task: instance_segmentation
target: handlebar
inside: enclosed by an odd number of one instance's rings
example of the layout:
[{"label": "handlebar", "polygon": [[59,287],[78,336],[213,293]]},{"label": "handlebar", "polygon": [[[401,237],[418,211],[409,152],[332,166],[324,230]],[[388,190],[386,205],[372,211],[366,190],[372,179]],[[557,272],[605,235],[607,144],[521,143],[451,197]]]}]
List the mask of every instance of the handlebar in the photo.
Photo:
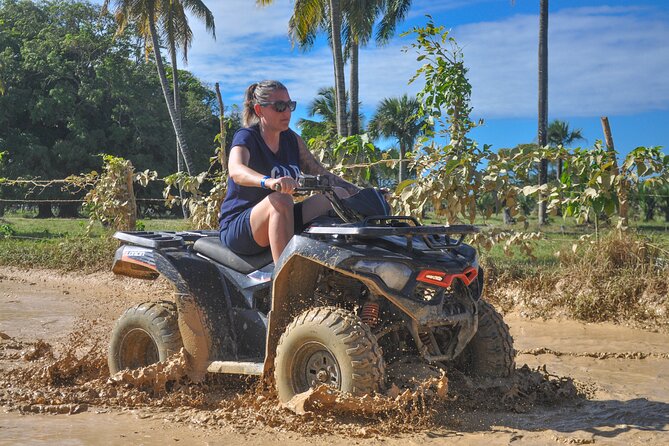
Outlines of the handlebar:
[{"label": "handlebar", "polygon": [[[317,191],[323,192],[324,191],[329,191],[333,190],[330,178],[322,175],[300,175],[297,180],[299,186],[294,189],[294,193],[299,195],[300,194]],[[281,184],[277,183],[271,188],[279,193],[282,189]]]}]

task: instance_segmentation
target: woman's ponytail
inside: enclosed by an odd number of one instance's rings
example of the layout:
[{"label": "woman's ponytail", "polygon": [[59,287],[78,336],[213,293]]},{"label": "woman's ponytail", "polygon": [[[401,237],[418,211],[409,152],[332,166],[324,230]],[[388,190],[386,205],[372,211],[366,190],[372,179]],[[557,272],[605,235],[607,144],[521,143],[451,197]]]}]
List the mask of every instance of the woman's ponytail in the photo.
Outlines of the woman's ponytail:
[{"label": "woman's ponytail", "polygon": [[253,83],[246,89],[244,98],[243,115],[243,127],[249,127],[255,124],[259,121],[258,117],[255,112],[254,107],[256,102],[255,97],[255,93],[258,83]]}]

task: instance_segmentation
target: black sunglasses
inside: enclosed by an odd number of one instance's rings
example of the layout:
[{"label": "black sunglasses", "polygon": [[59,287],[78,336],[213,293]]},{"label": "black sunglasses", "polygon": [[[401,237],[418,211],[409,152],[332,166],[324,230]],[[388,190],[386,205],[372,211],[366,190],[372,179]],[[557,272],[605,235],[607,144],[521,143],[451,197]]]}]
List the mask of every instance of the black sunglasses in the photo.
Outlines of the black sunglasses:
[{"label": "black sunglasses", "polygon": [[296,101],[275,101],[271,102],[262,102],[258,104],[264,107],[271,105],[275,111],[279,113],[283,112],[287,109],[290,109],[290,111],[294,111],[296,108]]}]

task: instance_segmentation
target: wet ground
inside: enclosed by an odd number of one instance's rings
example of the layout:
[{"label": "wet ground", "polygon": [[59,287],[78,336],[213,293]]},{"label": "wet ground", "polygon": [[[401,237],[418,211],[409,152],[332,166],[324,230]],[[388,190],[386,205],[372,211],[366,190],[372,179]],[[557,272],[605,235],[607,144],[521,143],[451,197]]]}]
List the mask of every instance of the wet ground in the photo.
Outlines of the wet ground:
[{"label": "wet ground", "polygon": [[344,445],[482,444],[489,445],[601,444],[606,445],[669,444],[669,335],[607,324],[584,324],[568,320],[527,320],[516,314],[504,315],[516,342],[518,373],[508,382],[471,383],[462,377],[448,376],[448,394],[438,399],[436,390],[424,386],[409,396],[414,399],[383,414],[361,416],[332,413],[298,415],[277,405],[270,395],[254,389],[256,383],[238,378],[213,378],[198,386],[177,382],[159,390],[137,391],[136,381],[111,381],[105,371],[104,349],[111,326],[124,309],[133,304],[170,295],[166,284],[117,279],[108,273],[85,275],[0,268],[0,444],[271,444],[280,442],[286,445],[311,444]]}]

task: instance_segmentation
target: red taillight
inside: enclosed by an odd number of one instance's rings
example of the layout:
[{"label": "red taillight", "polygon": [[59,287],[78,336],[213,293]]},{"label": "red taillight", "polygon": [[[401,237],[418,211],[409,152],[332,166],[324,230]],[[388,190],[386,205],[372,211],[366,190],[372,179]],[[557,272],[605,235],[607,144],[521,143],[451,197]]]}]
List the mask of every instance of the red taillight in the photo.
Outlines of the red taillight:
[{"label": "red taillight", "polygon": [[421,271],[417,276],[417,280],[422,282],[431,284],[446,288],[451,286],[454,279],[458,278],[466,285],[471,284],[476,278],[478,273],[478,269],[470,266],[464,271],[462,273],[450,274],[441,271],[425,270]]}]

